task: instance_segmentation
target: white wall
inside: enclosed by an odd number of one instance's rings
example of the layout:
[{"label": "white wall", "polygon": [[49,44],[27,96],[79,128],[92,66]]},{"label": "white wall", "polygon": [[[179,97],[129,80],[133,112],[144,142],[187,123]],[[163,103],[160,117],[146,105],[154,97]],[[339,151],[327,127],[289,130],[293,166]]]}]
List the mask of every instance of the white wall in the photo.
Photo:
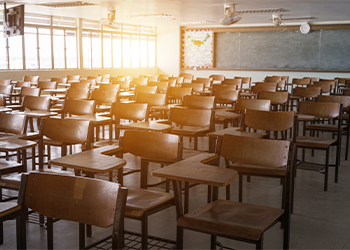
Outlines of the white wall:
[{"label": "white wall", "polygon": [[174,26],[157,26],[157,65],[159,70],[159,74],[173,74],[174,76],[178,76],[180,72],[180,61],[181,31],[180,27]]}]

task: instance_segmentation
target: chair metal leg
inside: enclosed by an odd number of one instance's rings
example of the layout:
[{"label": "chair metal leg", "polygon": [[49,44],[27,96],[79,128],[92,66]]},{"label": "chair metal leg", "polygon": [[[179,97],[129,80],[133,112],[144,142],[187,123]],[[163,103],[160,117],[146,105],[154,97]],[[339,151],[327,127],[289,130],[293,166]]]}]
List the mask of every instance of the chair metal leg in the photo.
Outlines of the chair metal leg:
[{"label": "chair metal leg", "polygon": [[243,190],[243,176],[241,175],[239,175],[239,202],[242,202]]},{"label": "chair metal leg", "polygon": [[179,250],[183,249],[183,228],[177,226],[176,244],[176,249]]},{"label": "chair metal leg", "polygon": [[216,250],[216,238],[218,238],[214,235],[211,235],[211,244],[210,249],[215,250]]},{"label": "chair metal leg", "polygon": [[329,148],[327,148],[326,153],[326,157],[325,172],[324,187],[324,191],[327,191],[328,187],[328,180],[329,164]]},{"label": "chair metal leg", "polygon": [[79,249],[85,249],[85,224],[79,223]]},{"label": "chair metal leg", "polygon": [[256,242],[256,249],[258,250],[263,249],[263,236],[265,235],[262,234],[259,241]]},{"label": "chair metal leg", "polygon": [[141,247],[142,245],[142,249],[148,249],[148,220],[147,216],[144,216],[141,221],[141,225],[142,231],[141,233],[142,241]]},{"label": "chair metal leg", "polygon": [[47,241],[48,249],[53,249],[53,219],[51,218],[47,218]]}]

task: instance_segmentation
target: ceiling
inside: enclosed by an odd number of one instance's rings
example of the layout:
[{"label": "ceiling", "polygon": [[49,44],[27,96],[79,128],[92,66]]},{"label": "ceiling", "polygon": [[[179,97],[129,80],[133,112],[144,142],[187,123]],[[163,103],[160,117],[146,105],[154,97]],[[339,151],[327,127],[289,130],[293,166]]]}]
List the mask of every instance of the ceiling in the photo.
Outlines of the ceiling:
[{"label": "ceiling", "polygon": [[[97,4],[92,6],[57,8],[37,6],[38,3],[69,2],[74,0],[18,0],[4,1],[10,6],[25,3],[25,11],[32,13],[46,14],[62,16],[75,17],[97,20],[103,17],[107,17],[109,10],[116,9],[116,22],[133,24],[154,25],[158,26],[163,25],[180,25],[174,22],[192,21],[214,21],[213,26],[220,25],[219,22],[224,13],[224,4],[235,3],[237,11],[243,10],[281,8],[289,11],[282,13],[282,18],[289,18],[312,17],[317,18],[312,20],[305,20],[293,21],[293,24],[303,23],[307,21],[311,23],[321,23],[325,22],[336,23],[350,23],[350,0],[237,0],[233,1],[225,0],[99,0],[88,0],[85,2]],[[265,25],[271,23],[272,13],[264,13],[260,14],[244,14],[241,21],[233,26],[250,25]],[[133,19],[128,16],[142,14],[165,14],[174,15],[176,20],[164,19]],[[292,21],[284,21],[285,24],[290,24]],[[206,27],[211,25],[205,24]]]}]

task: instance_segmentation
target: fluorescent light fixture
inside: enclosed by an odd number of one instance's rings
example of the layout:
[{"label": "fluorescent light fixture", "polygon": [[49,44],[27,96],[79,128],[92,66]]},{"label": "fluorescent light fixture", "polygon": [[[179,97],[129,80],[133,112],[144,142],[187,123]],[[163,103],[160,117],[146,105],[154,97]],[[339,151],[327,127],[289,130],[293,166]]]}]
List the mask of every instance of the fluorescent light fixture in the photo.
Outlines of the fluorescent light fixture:
[{"label": "fluorescent light fixture", "polygon": [[141,15],[137,15],[127,16],[128,18],[141,19],[175,19],[175,16],[174,15],[166,14],[139,14]]},{"label": "fluorescent light fixture", "polygon": [[187,21],[179,22],[175,22],[175,24],[182,25],[187,25],[202,24],[212,24],[216,23],[215,21],[211,21],[205,20],[207,21]]}]

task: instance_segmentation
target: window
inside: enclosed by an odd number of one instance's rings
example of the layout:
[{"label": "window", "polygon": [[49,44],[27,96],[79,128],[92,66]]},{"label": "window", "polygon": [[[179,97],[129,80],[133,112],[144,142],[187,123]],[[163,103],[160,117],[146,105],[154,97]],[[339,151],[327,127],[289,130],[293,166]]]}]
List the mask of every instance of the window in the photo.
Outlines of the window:
[{"label": "window", "polygon": [[102,55],[101,50],[102,52],[101,43],[101,35],[102,34],[93,32],[92,35],[92,68],[102,68],[102,61],[101,57]]},{"label": "window", "polygon": [[143,67],[147,67],[148,65],[148,57],[147,40],[147,36],[141,36],[140,47],[140,66]]},{"label": "window", "polygon": [[112,68],[112,53],[111,38],[111,34],[107,33],[103,33],[103,67],[106,68]]},{"label": "window", "polygon": [[112,46],[113,48],[113,68],[121,68],[122,66],[122,57],[121,40],[121,35],[119,34],[113,34]]},{"label": "window", "polygon": [[37,39],[37,28],[29,27],[25,27],[24,31],[25,33],[24,37],[25,41],[25,60],[26,64],[25,68],[28,69],[38,69],[38,61],[37,46],[38,48]]},{"label": "window", "polygon": [[[6,47],[6,38],[2,38],[4,37],[1,35],[0,34],[0,69],[7,69],[7,60],[6,56],[7,52]],[[3,30],[3,26],[1,24],[0,29],[0,33],[2,34]]]},{"label": "window", "polygon": [[154,36],[150,36],[148,40],[148,59],[149,57],[148,63],[148,67],[155,67],[156,65],[155,59],[156,57],[156,47],[155,38]]},{"label": "window", "polygon": [[40,28],[38,29],[39,37],[39,58],[40,66],[39,64],[40,69],[50,69],[52,68],[51,51],[51,38],[50,29],[44,28]]},{"label": "window", "polygon": [[82,36],[83,54],[83,67],[86,68],[91,68],[91,45],[90,32],[83,32]]},{"label": "window", "polygon": [[22,43],[22,36],[16,36],[8,38],[9,48],[9,59],[10,69],[23,69],[23,61],[22,50],[23,52]]},{"label": "window", "polygon": [[53,48],[54,64],[54,68],[65,68],[65,43],[64,30],[56,29],[54,29],[53,32]]},{"label": "window", "polygon": [[125,68],[129,68],[131,65],[131,60],[130,41],[130,35],[123,35],[122,46],[123,52],[123,67]]},{"label": "window", "polygon": [[66,45],[66,56],[67,68],[78,68],[77,52],[77,48],[76,31],[68,30],[65,31]]},{"label": "window", "polygon": [[135,68],[138,67],[139,67],[140,56],[139,51],[139,36],[133,36],[135,35],[131,36],[131,67]]}]

